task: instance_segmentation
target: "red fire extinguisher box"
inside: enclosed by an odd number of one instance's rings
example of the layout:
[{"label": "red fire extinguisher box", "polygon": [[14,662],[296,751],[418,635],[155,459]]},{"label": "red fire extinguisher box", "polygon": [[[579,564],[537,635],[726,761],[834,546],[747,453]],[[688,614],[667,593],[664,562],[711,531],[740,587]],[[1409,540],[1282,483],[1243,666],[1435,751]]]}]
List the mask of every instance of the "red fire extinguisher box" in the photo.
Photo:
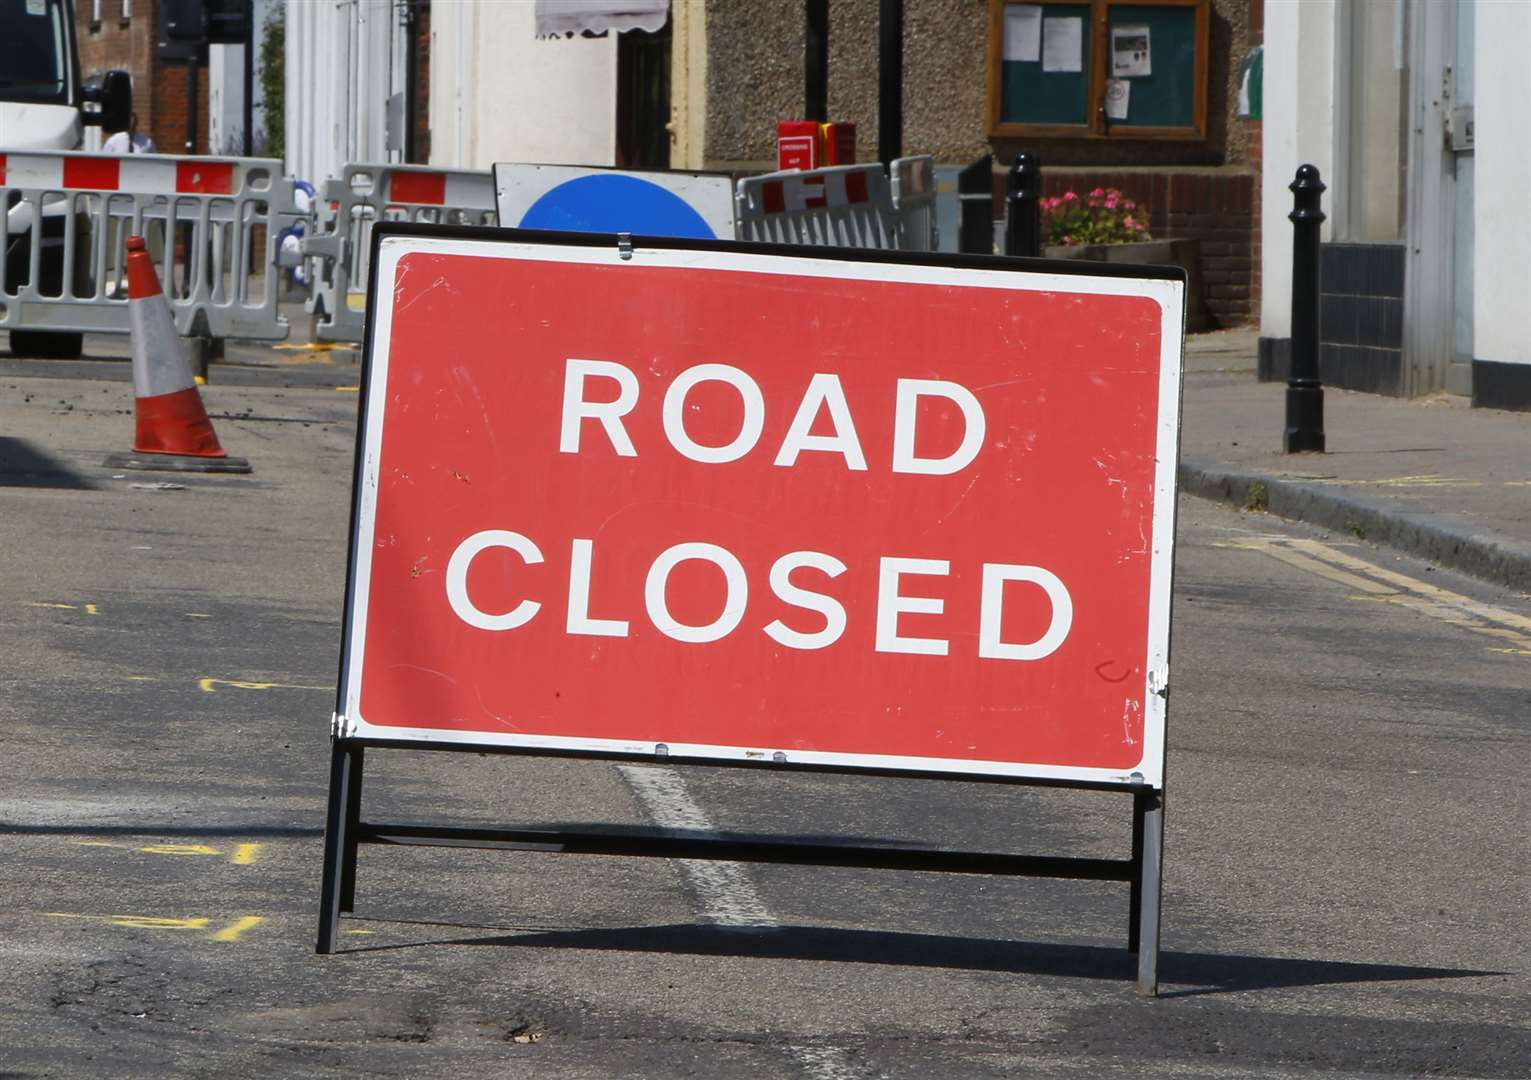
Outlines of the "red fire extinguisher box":
[{"label": "red fire extinguisher box", "polygon": [[784,120],[778,122],[778,170],[800,169],[805,170],[818,168],[822,163],[820,126],[816,121],[798,120]]}]

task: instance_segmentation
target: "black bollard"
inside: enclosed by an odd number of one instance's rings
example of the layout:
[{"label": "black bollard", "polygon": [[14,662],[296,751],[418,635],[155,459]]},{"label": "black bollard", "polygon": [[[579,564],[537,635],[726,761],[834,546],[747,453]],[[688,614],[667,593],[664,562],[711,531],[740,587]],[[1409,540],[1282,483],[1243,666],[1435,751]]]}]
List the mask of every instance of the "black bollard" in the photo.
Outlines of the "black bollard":
[{"label": "black bollard", "polygon": [[959,205],[959,252],[966,254],[979,254],[992,255],[994,251],[994,226],[993,203],[994,194],[993,155],[986,155],[968,165],[959,172],[957,182]]},{"label": "black bollard", "polygon": [[1286,401],[1286,417],[1283,445],[1284,453],[1324,452],[1323,393],[1319,375],[1320,226],[1326,217],[1321,208],[1321,197],[1326,188],[1315,165],[1302,164],[1289,188],[1294,194],[1294,208],[1288,217],[1294,224],[1291,318],[1291,365]]},{"label": "black bollard", "polygon": [[1029,151],[1022,151],[1017,156],[1007,176],[1007,219],[1005,251],[1007,255],[1033,257],[1041,255],[1040,202],[1041,198],[1041,165],[1039,155]]}]

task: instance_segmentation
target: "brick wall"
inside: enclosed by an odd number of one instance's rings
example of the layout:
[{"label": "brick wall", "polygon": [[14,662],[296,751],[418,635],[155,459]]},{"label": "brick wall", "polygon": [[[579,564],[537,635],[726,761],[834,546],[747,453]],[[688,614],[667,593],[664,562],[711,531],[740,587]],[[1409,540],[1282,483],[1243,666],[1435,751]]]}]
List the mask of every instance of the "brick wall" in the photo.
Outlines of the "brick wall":
[{"label": "brick wall", "polygon": [[186,66],[158,66],[153,90],[155,102],[155,119],[151,134],[161,153],[177,154],[186,153],[208,154],[208,88],[206,67],[199,65],[197,71],[197,88],[198,100],[194,148],[187,149],[188,95],[188,70]]},{"label": "brick wall", "polygon": [[[76,0],[75,10],[82,79],[113,69],[127,70],[133,78],[133,106],[139,118],[139,130],[153,139],[159,153],[185,153],[187,117],[187,73],[185,67],[160,65],[157,53],[157,0],[130,0],[131,16],[123,17],[123,0],[100,0],[100,20],[93,19],[96,6],[93,0]],[[208,153],[207,71],[203,66],[198,71],[198,110],[197,153]]]},{"label": "brick wall", "polygon": [[1126,171],[1103,169],[1076,170],[1043,168],[1043,197],[1060,196],[1070,189],[1082,194],[1098,187],[1117,189],[1149,210],[1149,228],[1154,239],[1198,239],[1201,277],[1206,307],[1220,327],[1248,324],[1256,312],[1253,300],[1258,211],[1254,198],[1256,175],[1243,168],[1196,170],[1159,169]]},{"label": "brick wall", "polygon": [[154,26],[155,8],[153,0],[133,0],[130,18],[122,18],[122,0],[100,0],[101,20],[93,20],[94,8],[93,0],[76,0],[75,11],[82,80],[115,69],[129,71],[133,81],[133,110],[139,116],[139,130],[157,139],[152,130],[155,113],[152,70],[155,63],[156,36]]}]

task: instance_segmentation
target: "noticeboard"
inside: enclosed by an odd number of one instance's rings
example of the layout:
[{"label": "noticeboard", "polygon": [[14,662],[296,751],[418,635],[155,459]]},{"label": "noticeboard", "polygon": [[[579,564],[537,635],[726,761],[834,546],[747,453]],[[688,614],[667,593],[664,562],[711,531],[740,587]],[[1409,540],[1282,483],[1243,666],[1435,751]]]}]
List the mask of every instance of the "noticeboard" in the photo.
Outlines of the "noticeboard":
[{"label": "noticeboard", "polygon": [[1162,786],[1184,285],[1176,271],[1096,269],[684,241],[378,226],[337,733],[343,740],[834,767],[1157,788]]},{"label": "noticeboard", "polygon": [[1210,0],[990,0],[989,45],[989,135],[996,137],[1189,139],[1205,137],[1209,67]]}]

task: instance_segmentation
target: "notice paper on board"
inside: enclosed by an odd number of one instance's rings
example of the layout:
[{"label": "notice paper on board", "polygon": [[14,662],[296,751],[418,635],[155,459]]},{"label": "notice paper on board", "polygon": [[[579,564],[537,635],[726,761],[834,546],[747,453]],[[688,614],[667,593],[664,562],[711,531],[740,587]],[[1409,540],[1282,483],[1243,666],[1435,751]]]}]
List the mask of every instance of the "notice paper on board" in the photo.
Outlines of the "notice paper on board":
[{"label": "notice paper on board", "polygon": [[1047,18],[1042,20],[1042,66],[1044,72],[1075,73],[1082,71],[1083,35],[1083,19],[1076,17],[1063,18]]},{"label": "notice paper on board", "polygon": [[1146,25],[1112,27],[1111,35],[1112,47],[1112,76],[1119,78],[1151,76],[1150,28]]},{"label": "notice paper on board", "polygon": [[1037,62],[1041,57],[1041,36],[1042,6],[1038,4],[1008,4],[1005,9],[1003,48],[1003,60],[1010,62]]},{"label": "notice paper on board", "polygon": [[1128,117],[1131,83],[1124,79],[1113,78],[1106,80],[1105,93],[1105,114],[1108,120],[1125,121]]}]

